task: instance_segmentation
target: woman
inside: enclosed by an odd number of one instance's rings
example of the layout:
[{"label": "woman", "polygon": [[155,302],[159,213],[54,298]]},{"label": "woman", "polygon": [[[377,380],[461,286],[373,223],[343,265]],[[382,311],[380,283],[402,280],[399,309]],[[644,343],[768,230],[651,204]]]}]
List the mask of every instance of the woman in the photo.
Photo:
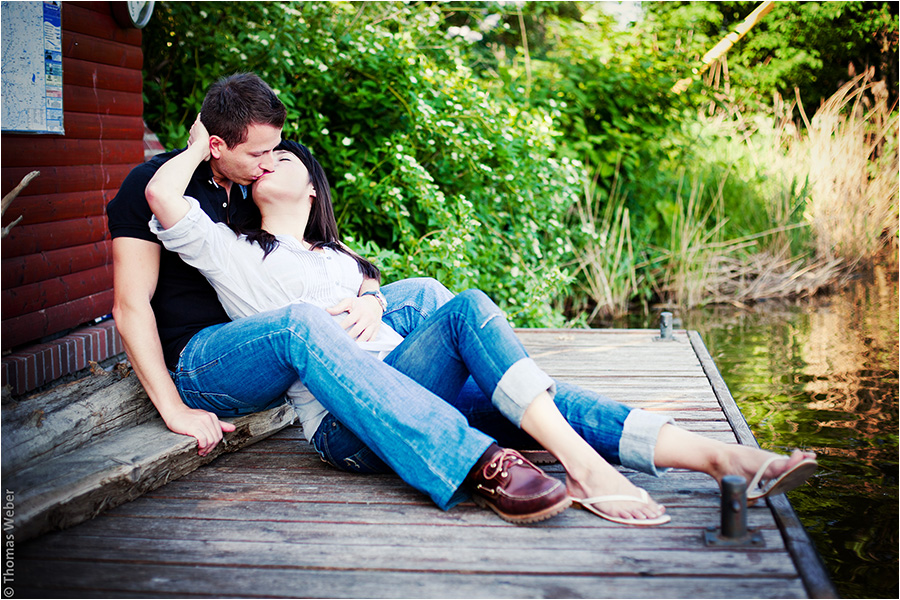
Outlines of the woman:
[{"label": "woman", "polygon": [[[664,509],[620,474],[606,459],[655,475],[659,469],[680,468],[702,471],[720,480],[725,474],[739,474],[753,479],[748,497],[751,501],[798,486],[815,470],[814,454],[797,451],[788,458],[748,447],[715,442],[676,427],[670,419],[640,410],[633,410],[588,391],[552,380],[529,358],[499,309],[482,293],[473,289],[455,297],[403,340],[381,325],[379,315],[354,325],[350,334],[384,354],[384,361],[450,403],[457,402],[470,375],[481,392],[467,395],[475,401],[464,413],[498,411],[556,457],[567,471],[567,490],[573,501],[599,516],[618,523],[653,526],[670,520]],[[276,168],[253,183],[253,198],[261,218],[241,235],[213,224],[191,200],[184,198],[179,172],[190,172],[209,156],[209,137],[199,118],[192,128],[188,149],[161,167],[146,190],[155,218],[152,226],[166,246],[198,269],[211,281],[230,316],[238,318],[298,301],[330,307],[343,298],[356,298],[365,277],[377,278],[377,269],[339,244],[327,181],[318,162],[301,145],[285,141],[276,152]],[[352,432],[344,429],[296,385],[290,392],[308,438],[323,457],[339,468],[349,468],[334,449],[336,445],[357,457],[366,454]],[[376,471],[386,469],[381,461],[351,470]],[[756,490],[759,480],[769,481],[769,485]]]}]

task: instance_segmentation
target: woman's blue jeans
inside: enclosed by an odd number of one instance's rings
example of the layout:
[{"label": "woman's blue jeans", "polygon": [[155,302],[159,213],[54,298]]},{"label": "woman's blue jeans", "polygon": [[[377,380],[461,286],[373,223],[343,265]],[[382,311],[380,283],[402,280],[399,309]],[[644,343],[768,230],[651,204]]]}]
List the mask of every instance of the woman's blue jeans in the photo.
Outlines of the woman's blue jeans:
[{"label": "woman's blue jeans", "polygon": [[[418,382],[459,410],[473,427],[495,438],[503,447],[538,448],[538,444],[518,427],[525,409],[541,390],[555,391],[554,400],[563,415],[578,433],[608,461],[656,475],[653,454],[659,429],[671,419],[629,408],[602,395],[562,382],[554,382],[533,363],[496,305],[480,291],[472,290],[457,295],[433,293],[429,299],[451,298],[439,309],[431,306],[409,307],[400,320],[388,311],[384,321],[407,338],[384,361]],[[333,415],[327,415],[311,440],[323,459],[341,469],[361,473],[386,472],[390,468]]]},{"label": "woman's blue jeans", "polygon": [[[362,350],[324,310],[309,305],[296,304],[206,329],[195,335],[183,350],[173,379],[187,406],[209,411],[226,418],[260,411],[283,403],[283,394],[298,377],[331,414],[406,482],[430,496],[444,510],[468,497],[459,487],[472,467],[494,440],[471,426],[457,409],[404,374]],[[393,290],[385,285],[384,293],[403,295],[407,299],[392,306],[395,323],[422,318],[416,307],[440,304],[427,296],[440,288],[426,282],[404,281]]]}]

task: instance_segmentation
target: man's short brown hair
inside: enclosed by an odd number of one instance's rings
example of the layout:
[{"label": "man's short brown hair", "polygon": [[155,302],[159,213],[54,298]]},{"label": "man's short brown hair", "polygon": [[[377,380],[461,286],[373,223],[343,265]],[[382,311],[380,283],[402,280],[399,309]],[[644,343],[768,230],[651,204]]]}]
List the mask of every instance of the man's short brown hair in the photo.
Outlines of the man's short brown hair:
[{"label": "man's short brown hair", "polygon": [[253,124],[269,125],[282,129],[286,116],[286,109],[274,92],[263,80],[253,73],[238,73],[221,79],[209,87],[201,109],[201,120],[210,134],[220,136],[230,149],[246,141],[248,129]]}]

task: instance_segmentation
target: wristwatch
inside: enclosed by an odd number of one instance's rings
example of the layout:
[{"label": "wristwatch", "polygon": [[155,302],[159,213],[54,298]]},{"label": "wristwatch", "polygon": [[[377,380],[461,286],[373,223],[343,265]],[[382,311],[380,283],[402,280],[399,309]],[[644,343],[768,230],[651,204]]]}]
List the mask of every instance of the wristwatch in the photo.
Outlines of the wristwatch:
[{"label": "wristwatch", "polygon": [[387,301],[384,295],[378,290],[373,290],[371,291],[366,291],[358,296],[361,297],[369,295],[374,296],[382,307],[382,312],[385,312],[387,309]]}]

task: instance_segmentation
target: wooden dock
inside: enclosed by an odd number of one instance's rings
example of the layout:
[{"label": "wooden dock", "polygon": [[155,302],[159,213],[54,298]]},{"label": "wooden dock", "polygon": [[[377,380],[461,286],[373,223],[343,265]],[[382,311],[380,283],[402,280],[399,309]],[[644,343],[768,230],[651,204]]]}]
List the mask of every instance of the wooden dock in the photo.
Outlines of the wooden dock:
[{"label": "wooden dock", "polygon": [[[720,498],[717,483],[702,474],[674,471],[658,479],[625,470],[629,477],[667,507],[673,521],[657,528],[619,526],[574,508],[535,526],[513,526],[469,502],[444,513],[395,476],[354,476],[326,467],[306,443],[295,425],[255,444],[219,458],[195,471],[79,525],[15,545],[12,586],[15,597],[307,597],[344,598],[760,598],[837,597],[820,560],[784,495],[749,510],[748,525],[761,533],[764,544],[738,548],[706,547],[703,532],[720,524]],[[576,383],[632,405],[672,415],[683,427],[727,442],[756,444],[697,334],[676,331],[675,341],[654,341],[659,332],[640,330],[519,330],[519,334],[534,359],[554,377]],[[559,478],[565,477],[558,464],[545,469]]]}]

